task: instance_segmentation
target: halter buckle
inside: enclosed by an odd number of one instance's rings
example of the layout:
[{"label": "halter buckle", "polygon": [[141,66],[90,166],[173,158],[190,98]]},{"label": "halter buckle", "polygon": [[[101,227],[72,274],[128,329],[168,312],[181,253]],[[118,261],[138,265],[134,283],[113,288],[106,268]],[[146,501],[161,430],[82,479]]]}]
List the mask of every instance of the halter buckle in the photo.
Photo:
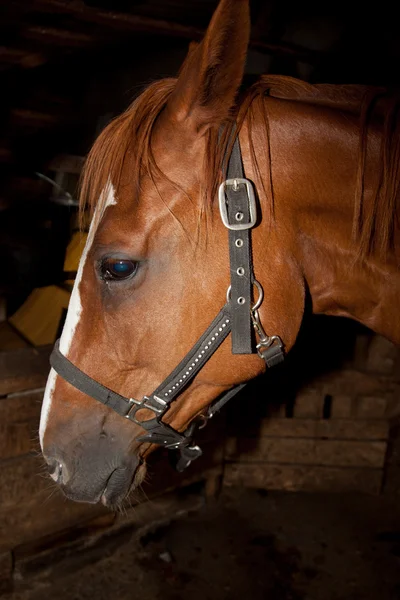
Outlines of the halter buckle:
[{"label": "halter buckle", "polygon": [[139,401],[133,398],[129,399],[129,409],[124,417],[140,425],[147,421],[141,421],[136,418],[136,413],[140,410],[146,408],[154,413],[155,417],[159,418],[163,416],[166,411],[168,407],[167,402],[155,395],[150,398],[145,395],[142,400]]},{"label": "halter buckle", "polygon": [[[255,226],[257,219],[257,213],[255,197],[253,186],[249,180],[244,178],[226,179],[219,187],[218,195],[219,199],[219,208],[222,221],[225,227],[231,230],[238,231],[249,229]],[[228,186],[231,186],[235,192],[238,192],[241,184],[245,185],[247,194],[249,213],[250,220],[244,223],[240,222],[232,224],[229,220],[228,217],[227,203],[225,191]]]}]

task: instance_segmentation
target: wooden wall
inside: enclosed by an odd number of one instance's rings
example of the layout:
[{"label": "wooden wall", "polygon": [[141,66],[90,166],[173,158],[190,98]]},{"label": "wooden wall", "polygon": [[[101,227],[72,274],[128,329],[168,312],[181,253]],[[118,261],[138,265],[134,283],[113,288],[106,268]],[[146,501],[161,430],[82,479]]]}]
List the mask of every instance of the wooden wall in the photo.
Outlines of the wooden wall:
[{"label": "wooden wall", "polygon": [[[386,460],[391,429],[395,427],[400,415],[400,396],[399,351],[389,342],[380,336],[360,335],[355,340],[353,357],[340,369],[319,375],[298,389],[293,397],[278,408],[267,410],[266,387],[255,399],[255,413],[247,419],[243,417],[243,403],[236,404],[226,444],[226,461],[224,483],[228,485],[242,485],[270,489],[321,491],[355,491],[379,493],[386,482]],[[290,369],[283,374],[290,378]]]}]

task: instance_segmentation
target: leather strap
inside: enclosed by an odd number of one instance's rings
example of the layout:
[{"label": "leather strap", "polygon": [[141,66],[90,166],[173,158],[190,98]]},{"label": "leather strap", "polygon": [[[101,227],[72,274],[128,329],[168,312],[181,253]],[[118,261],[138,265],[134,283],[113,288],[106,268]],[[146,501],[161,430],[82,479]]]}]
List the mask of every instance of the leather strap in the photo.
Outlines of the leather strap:
[{"label": "leather strap", "polygon": [[[227,206],[222,208],[226,210],[227,222],[223,219],[225,224],[228,228],[230,266],[232,330],[232,354],[251,354],[253,350],[253,331],[251,319],[252,286],[254,278],[252,268],[251,241],[251,224],[252,212],[250,206],[249,188],[250,182],[245,183],[244,173],[241,155],[239,137],[236,135],[231,155],[228,161],[226,173],[226,182],[220,193],[220,206],[224,199]],[[225,198],[221,198],[223,194]]]},{"label": "leather strap", "polygon": [[94,398],[115,411],[122,416],[126,416],[131,407],[130,399],[125,397],[110,389],[95,380],[82,371],[60,352],[59,346],[60,340],[57,340],[50,356],[50,363],[52,367],[60,376],[77,389],[85,394]]},{"label": "leather strap", "polygon": [[[82,371],[60,352],[58,339],[55,344],[50,359],[50,364],[59,375],[80,391],[108,406],[121,415],[149,430],[159,429],[154,421],[159,421],[168,409],[170,404],[195,376],[223,342],[231,330],[230,306],[226,303],[211,324],[184,358],[172,372],[154,392],[140,401],[130,397],[123,396],[98,382]],[[149,409],[155,414],[155,418],[147,421],[142,421],[136,418],[137,411],[145,408]]]}]

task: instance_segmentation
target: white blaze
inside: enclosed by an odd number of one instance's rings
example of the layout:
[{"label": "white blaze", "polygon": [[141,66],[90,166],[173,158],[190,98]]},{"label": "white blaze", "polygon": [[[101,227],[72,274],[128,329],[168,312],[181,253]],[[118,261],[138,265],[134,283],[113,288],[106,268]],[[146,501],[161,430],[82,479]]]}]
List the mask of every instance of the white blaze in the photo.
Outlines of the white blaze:
[{"label": "white blaze", "polygon": [[[86,242],[80,261],[69,303],[67,315],[61,337],[60,342],[60,352],[67,357],[69,352],[75,331],[80,319],[82,311],[82,306],[79,287],[88,252],[91,248],[96,231],[107,207],[116,204],[115,193],[114,188],[109,178],[107,183],[102,191],[94,214],[90,226]],[[57,373],[51,368],[46,386],[42,406],[39,433],[40,442],[43,451],[43,439],[48,420],[51,407],[52,398],[57,378]]]}]

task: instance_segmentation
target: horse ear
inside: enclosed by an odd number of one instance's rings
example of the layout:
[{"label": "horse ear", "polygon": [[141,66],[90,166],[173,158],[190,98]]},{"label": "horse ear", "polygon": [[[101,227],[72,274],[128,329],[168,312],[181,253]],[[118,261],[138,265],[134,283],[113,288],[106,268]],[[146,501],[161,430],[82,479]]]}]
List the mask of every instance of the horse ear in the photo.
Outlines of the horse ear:
[{"label": "horse ear", "polygon": [[166,112],[173,120],[193,127],[197,132],[209,126],[223,121],[228,117],[233,106],[238,89],[242,81],[250,32],[249,0],[221,0],[201,43],[196,46],[192,45],[181,69],[175,89],[168,102]]}]

